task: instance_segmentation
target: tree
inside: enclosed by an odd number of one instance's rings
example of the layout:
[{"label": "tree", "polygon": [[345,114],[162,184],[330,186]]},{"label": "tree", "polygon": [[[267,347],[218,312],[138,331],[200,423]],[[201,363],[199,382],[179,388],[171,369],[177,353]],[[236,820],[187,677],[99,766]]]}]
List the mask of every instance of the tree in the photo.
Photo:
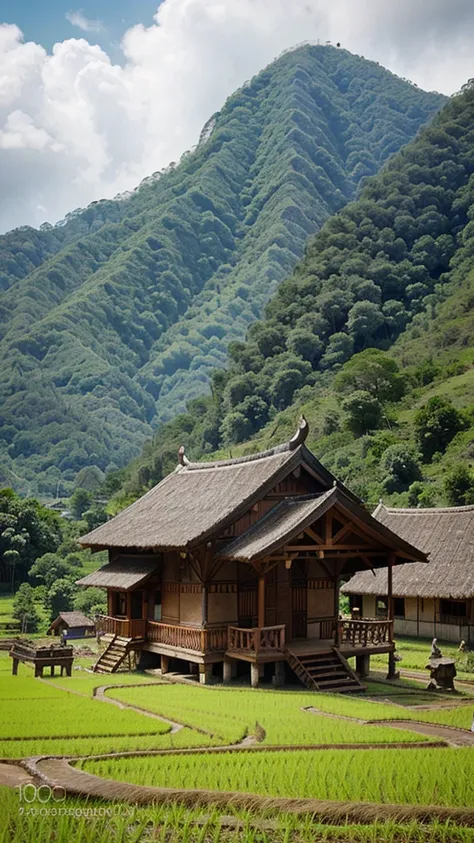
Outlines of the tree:
[{"label": "tree", "polygon": [[82,516],[87,525],[87,528],[89,532],[107,521],[108,516],[105,507],[99,504],[96,504],[85,511]]},{"label": "tree", "polygon": [[283,409],[290,404],[293,397],[294,392],[303,385],[303,377],[300,371],[294,368],[288,368],[276,373],[272,381],[270,389],[270,395],[274,406],[278,409]]},{"label": "tree", "polygon": [[92,501],[92,493],[82,488],[77,488],[74,492],[69,501],[71,513],[76,520],[80,520],[87,509],[89,508]]},{"label": "tree", "polygon": [[50,621],[52,621],[58,616],[60,612],[73,610],[75,597],[77,592],[77,588],[73,582],[67,578],[62,578],[55,581],[51,586],[46,594],[45,605]]},{"label": "tree", "polygon": [[86,588],[78,592],[74,600],[74,609],[81,611],[89,617],[93,617],[98,614],[107,614],[107,598],[106,593],[103,589],[97,588]]},{"label": "tree", "polygon": [[415,481],[409,486],[408,493],[408,502],[410,507],[414,507],[423,508],[435,506],[435,497],[433,489],[427,484],[420,481]]},{"label": "tree", "polygon": [[344,363],[352,354],[354,346],[353,338],[343,332],[337,332],[330,337],[327,346],[326,351],[321,360],[320,365],[321,369],[331,369]]},{"label": "tree", "polygon": [[221,426],[221,434],[224,444],[235,444],[245,440],[252,432],[252,425],[250,420],[241,412],[235,411],[226,415]]},{"label": "tree", "polygon": [[335,388],[338,392],[347,393],[353,390],[360,390],[367,391],[381,402],[397,401],[403,396],[405,389],[405,380],[399,373],[399,369],[396,361],[390,358],[383,352],[377,349],[370,348],[356,354],[346,363],[336,377],[334,383]]},{"label": "tree", "polygon": [[13,617],[21,622],[21,632],[36,632],[39,625],[39,616],[36,607],[34,597],[34,589],[27,583],[22,583],[19,588],[15,596],[13,607]]},{"label": "tree", "polygon": [[395,444],[387,448],[381,462],[381,468],[384,473],[383,486],[385,490],[389,493],[406,491],[410,484],[421,479],[421,471],[413,450],[402,443]]},{"label": "tree", "polygon": [[0,582],[9,583],[16,581],[24,581],[33,562],[48,550],[56,550],[62,540],[64,524],[58,515],[42,506],[39,502],[33,499],[23,500],[10,489],[2,489],[0,493]]},{"label": "tree", "polygon": [[378,304],[370,301],[357,301],[349,311],[347,323],[348,331],[354,338],[355,343],[360,347],[367,346],[372,341],[380,327],[384,324],[384,316]]},{"label": "tree", "polygon": [[450,400],[441,396],[433,396],[417,413],[414,421],[416,438],[425,462],[430,460],[436,452],[443,453],[457,432],[465,428],[465,421],[462,415],[452,404]]},{"label": "tree", "polygon": [[103,471],[95,465],[87,466],[79,471],[75,480],[75,487],[78,488],[84,489],[90,492],[95,491],[102,486],[105,479],[105,475]]},{"label": "tree", "polygon": [[79,554],[70,553],[62,557],[59,551],[56,553],[45,553],[36,560],[31,567],[29,572],[31,577],[42,581],[48,590],[55,581],[74,574],[74,569],[83,566]]},{"label": "tree", "polygon": [[356,390],[346,399],[342,403],[342,409],[347,415],[347,425],[352,432],[357,436],[365,434],[369,431],[376,429],[380,426],[382,418],[382,408],[378,400],[367,391],[360,390]]},{"label": "tree", "polygon": [[454,506],[474,504],[474,473],[463,465],[459,465],[446,477],[444,485],[445,492],[449,503]]}]

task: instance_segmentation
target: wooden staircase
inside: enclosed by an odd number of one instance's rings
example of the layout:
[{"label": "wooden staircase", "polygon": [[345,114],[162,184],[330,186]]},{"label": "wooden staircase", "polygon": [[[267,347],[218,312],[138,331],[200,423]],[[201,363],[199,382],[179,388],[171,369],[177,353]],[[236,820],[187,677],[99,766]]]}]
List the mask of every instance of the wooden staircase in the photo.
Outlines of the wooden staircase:
[{"label": "wooden staircase", "polygon": [[317,651],[312,654],[297,655],[288,648],[287,653],[287,662],[305,686],[310,690],[345,693],[363,691],[365,687],[351,668],[346,660],[336,648],[326,651]]},{"label": "wooden staircase", "polygon": [[137,644],[137,640],[116,635],[109,635],[103,636],[102,640],[106,640],[107,646],[103,653],[99,656],[92,671],[100,673],[115,673],[132,649],[136,649]]}]

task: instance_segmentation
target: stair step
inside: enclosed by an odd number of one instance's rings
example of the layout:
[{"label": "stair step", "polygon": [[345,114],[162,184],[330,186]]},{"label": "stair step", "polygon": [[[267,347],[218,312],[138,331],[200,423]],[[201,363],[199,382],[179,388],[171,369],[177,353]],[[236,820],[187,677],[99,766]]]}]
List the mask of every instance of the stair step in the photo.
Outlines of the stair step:
[{"label": "stair step", "polygon": [[342,678],[347,679],[347,673],[341,670],[336,670],[329,672],[319,673],[311,670],[307,671],[316,681],[327,678]]},{"label": "stair step", "polygon": [[320,682],[316,679],[315,681],[322,687],[331,687],[339,685],[342,683],[349,684],[356,686],[358,686],[358,683],[350,677],[346,675],[346,676],[342,677],[338,679],[330,680],[327,679]]}]

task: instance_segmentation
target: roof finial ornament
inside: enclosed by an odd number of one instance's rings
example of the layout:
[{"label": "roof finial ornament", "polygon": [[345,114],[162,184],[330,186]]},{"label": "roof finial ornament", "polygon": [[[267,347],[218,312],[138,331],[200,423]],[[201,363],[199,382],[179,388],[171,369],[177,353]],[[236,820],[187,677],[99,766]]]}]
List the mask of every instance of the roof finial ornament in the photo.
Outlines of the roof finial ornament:
[{"label": "roof finial ornament", "polygon": [[303,444],[306,439],[308,435],[309,430],[309,426],[307,421],[303,414],[299,417],[298,428],[294,436],[290,439],[289,446],[290,450],[294,450],[298,447]]},{"label": "roof finial ornament", "polygon": [[185,456],[185,448],[183,445],[179,448],[178,453],[178,457],[179,465],[184,467],[190,464],[190,460]]}]

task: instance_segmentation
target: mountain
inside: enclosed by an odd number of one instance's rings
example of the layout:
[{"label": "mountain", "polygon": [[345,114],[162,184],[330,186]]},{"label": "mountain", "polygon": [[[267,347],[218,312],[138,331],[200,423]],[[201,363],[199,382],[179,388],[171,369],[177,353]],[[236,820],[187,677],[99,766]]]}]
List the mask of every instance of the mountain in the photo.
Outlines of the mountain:
[{"label": "mountain", "polygon": [[176,463],[177,446],[184,443],[193,460],[218,449],[227,454],[248,453],[267,447],[289,434],[301,409],[312,424],[310,446],[329,468],[347,484],[372,503],[382,495],[395,505],[474,502],[474,153],[474,85],[470,84],[447,104],[430,125],[389,161],[379,174],[365,182],[358,199],[333,215],[309,242],[303,258],[266,307],[266,318],[250,326],[246,342],[231,343],[229,369],[214,373],[212,398],[191,403],[187,414],[164,426],[123,476],[115,478],[119,487],[116,506],[158,479]]},{"label": "mountain", "polygon": [[24,492],[51,494],[70,491],[77,472],[90,465],[109,470],[123,466],[135,455],[158,422],[171,418],[193,398],[208,392],[210,371],[225,364],[228,343],[242,340],[249,325],[262,315],[264,306],[302,254],[306,239],[354,197],[367,176],[374,174],[445,103],[443,96],[426,93],[371,62],[332,47],[306,46],[283,55],[231,97],[204,127],[198,146],[178,162],[148,178],[134,193],[72,213],[61,226],[19,229],[0,238],[0,385],[2,436],[0,448],[3,481]]}]

